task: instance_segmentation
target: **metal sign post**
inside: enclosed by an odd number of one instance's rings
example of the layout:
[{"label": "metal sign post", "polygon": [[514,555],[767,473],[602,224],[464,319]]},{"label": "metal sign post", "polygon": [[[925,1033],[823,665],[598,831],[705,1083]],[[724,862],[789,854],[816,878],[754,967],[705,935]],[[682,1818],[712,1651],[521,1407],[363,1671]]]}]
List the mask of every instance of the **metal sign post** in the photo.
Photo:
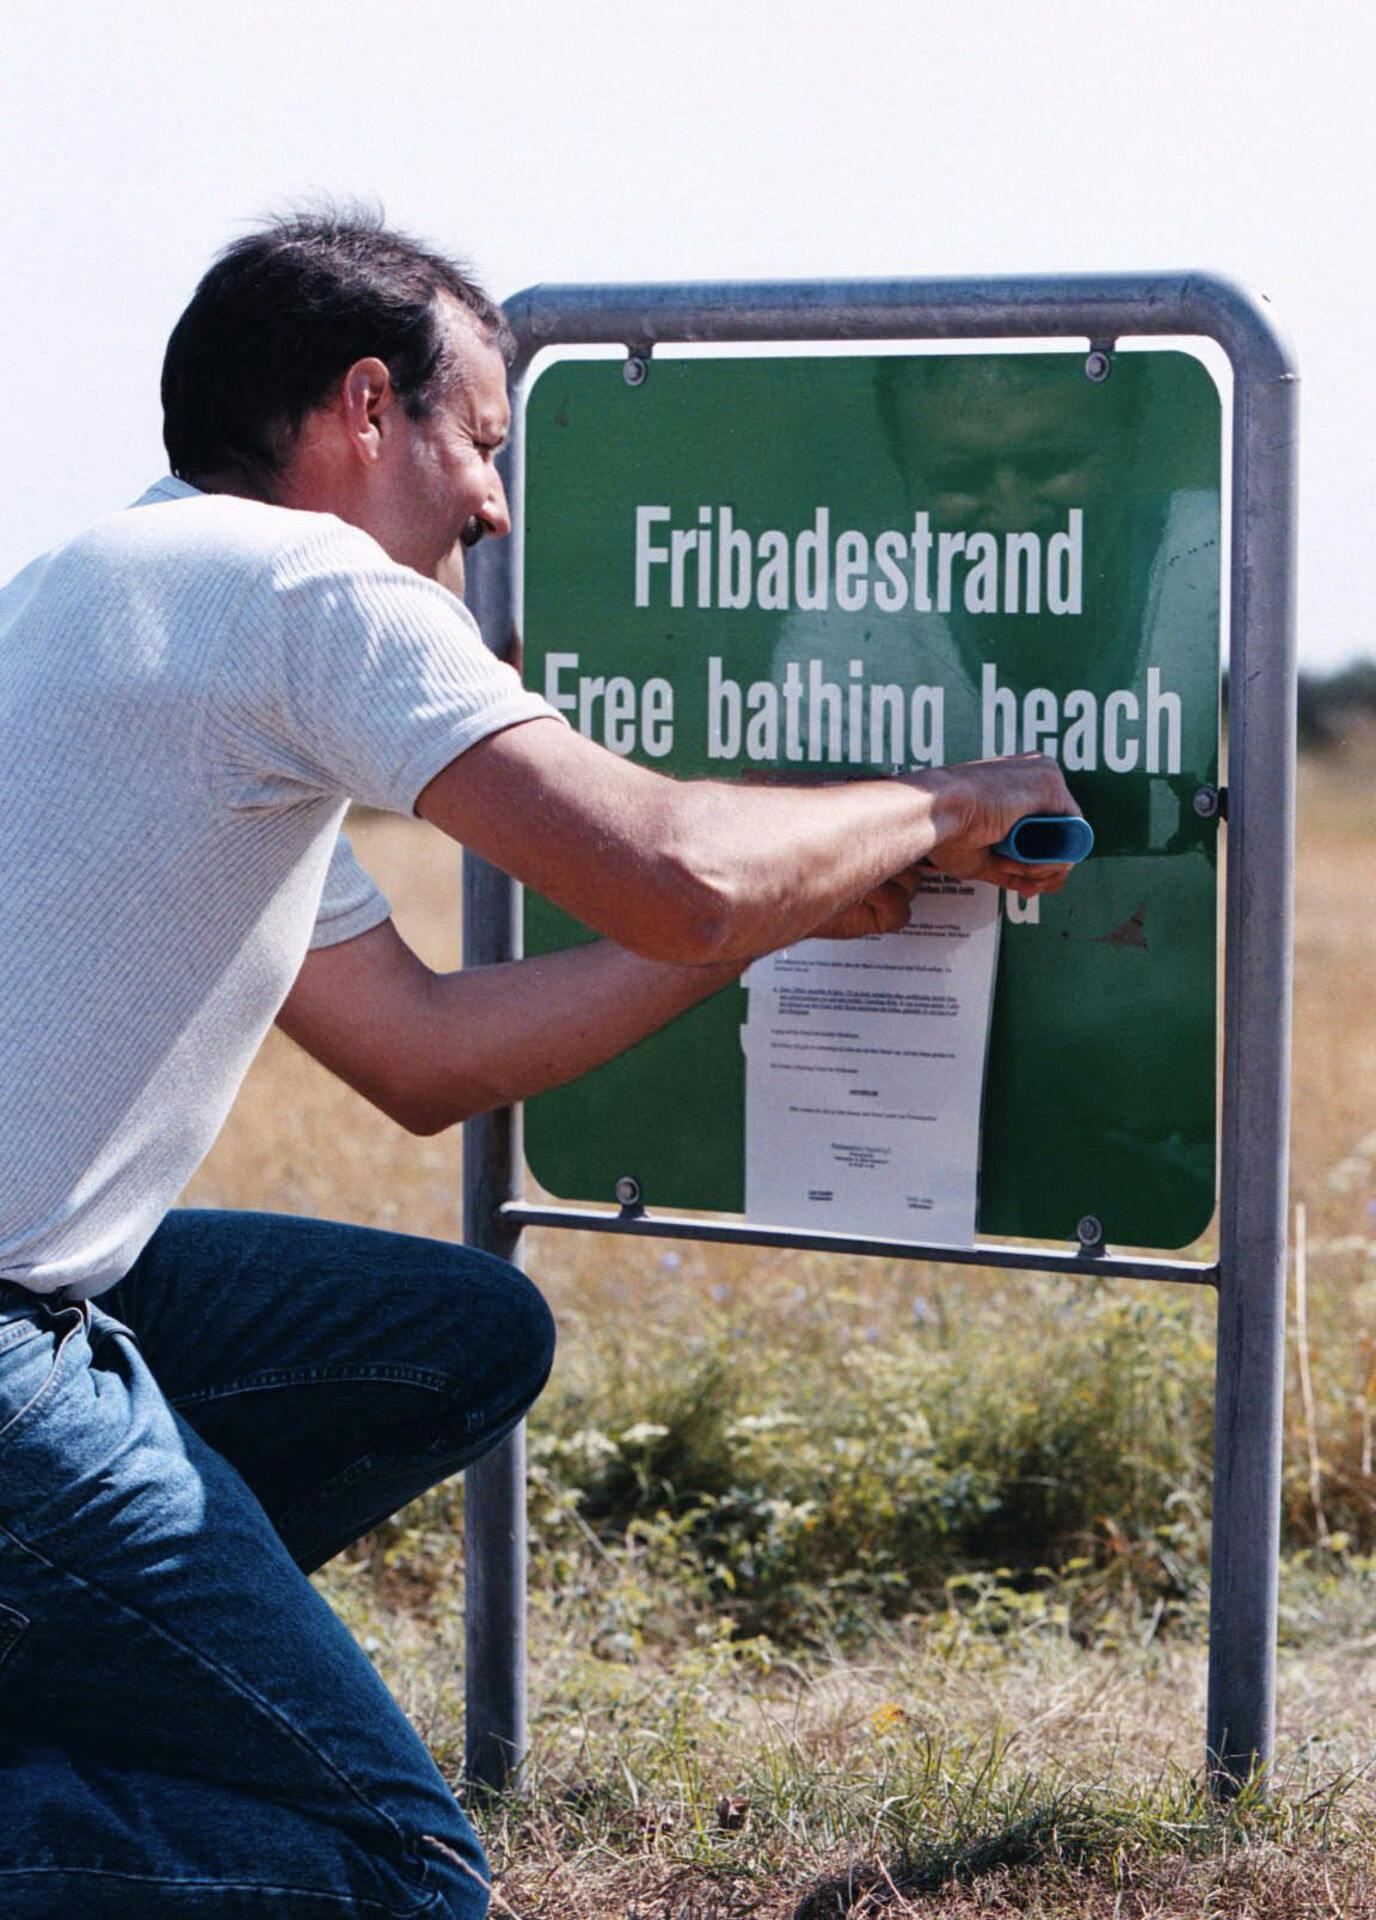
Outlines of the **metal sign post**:
[{"label": "metal sign post", "polygon": [[[1229,282],[1198,276],[537,288],[507,303],[518,346],[514,386],[543,346],[621,343],[629,351],[620,378],[628,391],[644,387],[653,347],[662,342],[1086,339],[1083,377],[1102,382],[1122,336],[1208,337],[1222,345],[1233,365],[1231,691],[1218,1264],[1113,1254],[1083,1220],[1076,1245],[940,1247],[647,1212],[635,1181],[618,1188],[616,1211],[524,1203],[519,1115],[509,1110],[466,1123],[465,1220],[469,1243],[515,1260],[525,1225],[881,1254],[888,1257],[1215,1284],[1219,1290],[1208,1763],[1214,1790],[1227,1794],[1269,1760],[1272,1751],[1283,1356],[1294,793],[1294,521],[1297,380],[1287,352],[1259,307]],[[524,1752],[525,1520],[521,1436],[468,1471],[468,1770],[471,1781],[495,1788],[514,1777]],[[466,856],[465,964],[490,964],[520,952],[515,884]],[[490,647],[512,658],[516,650],[516,564],[509,544],[485,543],[474,555],[472,601]],[[1177,1203],[1162,1184],[1155,1210],[1173,1222],[1154,1235],[1144,1214],[1124,1237],[1139,1245],[1174,1246],[1197,1230],[1198,1194]],[[1047,1237],[1008,1184],[994,1175],[994,1230]],[[1193,1190],[1208,1179],[1212,1113],[1194,1124]],[[1215,826],[1212,784],[1194,790],[1195,813]],[[519,407],[508,467],[519,473],[525,442]],[[1190,822],[1152,851],[1193,849]],[[673,363],[702,377],[712,362]],[[1055,388],[1059,370],[1049,361],[1040,378]],[[906,360],[907,377],[921,382],[921,362]],[[732,1206],[692,1195],[678,1204]]]}]

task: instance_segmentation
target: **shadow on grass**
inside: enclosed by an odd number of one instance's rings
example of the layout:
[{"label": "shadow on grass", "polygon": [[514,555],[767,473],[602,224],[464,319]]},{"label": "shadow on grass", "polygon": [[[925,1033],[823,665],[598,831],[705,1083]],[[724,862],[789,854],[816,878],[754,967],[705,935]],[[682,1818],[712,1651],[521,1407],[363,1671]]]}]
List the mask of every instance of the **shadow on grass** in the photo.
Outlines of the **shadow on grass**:
[{"label": "shadow on grass", "polygon": [[877,1912],[897,1901],[970,1883],[996,1872],[1052,1863],[1076,1871],[1123,1843],[1123,1817],[1114,1818],[1088,1800],[1069,1795],[1033,1809],[997,1831],[975,1836],[956,1847],[932,1847],[907,1856],[888,1868],[878,1864],[859,1865],[812,1888],[795,1907],[794,1920],[838,1920],[864,1912]]},{"label": "shadow on grass", "polygon": [[[1253,1871],[1264,1863],[1269,1878],[1281,1860],[1293,1865],[1292,1847],[1303,1838],[1312,1847],[1316,1882],[1324,1884],[1322,1808],[1312,1805],[1304,1810],[1267,1800],[1260,1779],[1254,1779],[1228,1806],[1216,1805],[1183,1783],[1156,1803],[1107,1801],[1081,1789],[1069,1789],[1008,1810],[1003,1822],[932,1844],[908,1844],[889,1862],[860,1863],[811,1887],[794,1908],[792,1920],[855,1920],[889,1911],[910,1912],[909,1901],[974,1887],[976,1883],[1046,1869],[1065,1891],[1077,1882],[1092,1905],[1075,1911],[1093,1911],[1092,1891],[1106,1895],[1119,1913],[1124,1882],[1160,1873],[1176,1881],[1201,1868],[1208,1877],[1226,1875],[1231,1862],[1246,1856]],[[999,1912],[1020,1910],[1004,1904],[1012,1890],[1001,1884]]]}]

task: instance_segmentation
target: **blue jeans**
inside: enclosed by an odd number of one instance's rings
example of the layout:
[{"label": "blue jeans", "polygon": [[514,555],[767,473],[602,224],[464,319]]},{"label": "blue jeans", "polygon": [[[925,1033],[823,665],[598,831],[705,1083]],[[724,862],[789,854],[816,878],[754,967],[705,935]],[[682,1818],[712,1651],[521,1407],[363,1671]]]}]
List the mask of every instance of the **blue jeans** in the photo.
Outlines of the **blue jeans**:
[{"label": "blue jeans", "polygon": [[270,1215],[181,1210],[170,1213],[131,1272],[94,1301],[69,1302],[0,1282],[0,1914],[7,1920],[334,1920],[481,1917],[488,1909],[486,1861],[449,1785],[368,1659],[305,1575],[399,1507],[495,1445],[517,1422],[545,1383],[553,1355],[553,1322],[537,1290],[515,1269],[471,1250],[388,1233]]}]

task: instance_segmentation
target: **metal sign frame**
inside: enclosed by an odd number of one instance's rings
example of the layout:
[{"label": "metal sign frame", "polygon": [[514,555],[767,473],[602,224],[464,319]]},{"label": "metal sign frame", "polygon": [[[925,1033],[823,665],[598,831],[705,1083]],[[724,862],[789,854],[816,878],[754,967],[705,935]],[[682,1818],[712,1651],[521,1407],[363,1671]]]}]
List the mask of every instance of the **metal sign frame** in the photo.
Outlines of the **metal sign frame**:
[{"label": "metal sign frame", "polygon": [[[519,1108],[503,1108],[464,1125],[464,1233],[468,1243],[518,1264],[525,1226],[872,1254],[884,1257],[1202,1284],[1218,1289],[1207,1767],[1213,1791],[1226,1796],[1268,1766],[1273,1752],[1286,1264],[1295,768],[1295,519],[1298,380],[1292,355],[1261,306],[1234,283],[1208,274],[535,287],[505,303],[518,348],[511,373],[515,422],[504,470],[514,495],[523,453],[519,387],[539,350],[558,345],[622,344],[633,381],[658,343],[1083,338],[1091,353],[1109,353],[1121,336],[1172,335],[1215,340],[1233,367],[1229,749],[1218,1256],[1216,1264],[1114,1255],[1091,1237],[1075,1250],[979,1244],[967,1250],[647,1213],[629,1190],[619,1211],[529,1205],[524,1199]],[[526,1531],[524,1431],[520,1429],[466,1473],[466,1650],[467,1776],[476,1787],[499,1788],[517,1778],[526,1747]],[[464,964],[484,966],[518,956],[519,888],[506,874],[464,854]],[[487,543],[472,554],[470,600],[490,648],[507,659],[518,653],[515,543]]]}]

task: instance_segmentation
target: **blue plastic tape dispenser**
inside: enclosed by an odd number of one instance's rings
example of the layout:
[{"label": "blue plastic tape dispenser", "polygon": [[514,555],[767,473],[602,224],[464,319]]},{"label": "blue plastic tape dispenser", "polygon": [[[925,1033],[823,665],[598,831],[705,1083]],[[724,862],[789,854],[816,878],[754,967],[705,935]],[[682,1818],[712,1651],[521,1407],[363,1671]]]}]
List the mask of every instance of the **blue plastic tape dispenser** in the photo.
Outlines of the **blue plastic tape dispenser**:
[{"label": "blue plastic tape dispenser", "polygon": [[1080,816],[1027,815],[1016,821],[1006,836],[991,849],[994,853],[1023,864],[1073,864],[1084,860],[1094,848],[1094,834],[1089,822]]}]

